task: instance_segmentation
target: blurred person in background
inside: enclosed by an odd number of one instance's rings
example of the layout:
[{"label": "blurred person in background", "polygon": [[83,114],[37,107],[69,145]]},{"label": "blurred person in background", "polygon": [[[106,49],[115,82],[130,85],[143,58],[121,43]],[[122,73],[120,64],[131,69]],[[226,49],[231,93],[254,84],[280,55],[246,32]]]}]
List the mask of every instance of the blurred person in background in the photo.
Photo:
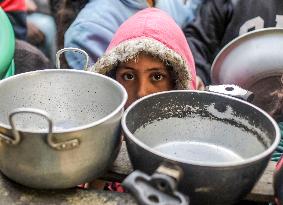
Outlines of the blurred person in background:
[{"label": "blurred person in background", "polygon": [[[57,48],[58,50],[64,48],[64,35],[67,30],[72,23],[73,22],[80,11],[86,4],[89,0],[49,0],[50,10],[51,8],[51,13],[54,18],[56,23],[57,37]],[[68,68],[68,66],[64,55],[61,55],[60,62],[61,60],[61,66],[64,68]]]},{"label": "blurred person in background", "polygon": [[[16,0],[16,1],[5,0],[0,2],[1,9],[5,11],[0,15],[5,15],[1,17],[3,21],[8,21],[5,23],[0,25],[0,30],[5,39],[7,35],[12,35],[7,38],[9,42],[6,46],[11,44],[10,48],[5,47],[0,49],[2,51],[6,48],[6,51],[12,52],[12,56],[14,63],[15,68],[11,75],[31,71],[43,69],[47,69],[51,67],[49,59],[38,49],[25,41],[27,37],[26,12],[26,6],[25,1]],[[0,51],[0,56],[5,53]],[[14,34],[10,32],[14,30]],[[3,30],[1,27],[3,25]],[[0,47],[3,45],[1,43]],[[7,17],[5,17],[7,13]]]},{"label": "blurred person in background", "polygon": [[27,21],[26,23],[27,10],[25,0],[0,0],[0,7],[5,11],[9,18],[13,26],[15,33],[15,35],[17,39],[26,40],[27,34]]},{"label": "blurred person in background", "polygon": [[[155,7],[167,12],[175,20],[179,27],[183,27],[186,22],[192,21],[195,15],[197,9],[202,0],[192,0],[190,1],[178,0],[107,0],[89,0],[80,11],[78,15],[65,34],[64,42],[65,47],[75,47],[86,51],[90,57],[90,65],[94,64],[97,60],[105,51],[119,26],[130,17],[139,11],[149,7]],[[84,61],[81,55],[69,52],[65,54],[69,66],[74,69],[82,69]]]},{"label": "blurred person in background", "polygon": [[49,58],[53,65],[55,65],[55,58],[57,50],[56,40],[57,36],[55,21],[51,13],[49,5],[49,0],[25,0],[26,2],[28,14],[27,17],[27,24],[28,30],[27,41],[37,47]]},{"label": "blurred person in background", "polygon": [[212,84],[210,76],[211,72],[211,66],[215,57],[222,48],[233,39],[252,30],[270,27],[283,27],[283,0],[205,0],[199,9],[196,17],[193,22],[187,22],[187,25],[183,29],[195,59],[196,65],[196,71],[199,78],[206,85]]}]

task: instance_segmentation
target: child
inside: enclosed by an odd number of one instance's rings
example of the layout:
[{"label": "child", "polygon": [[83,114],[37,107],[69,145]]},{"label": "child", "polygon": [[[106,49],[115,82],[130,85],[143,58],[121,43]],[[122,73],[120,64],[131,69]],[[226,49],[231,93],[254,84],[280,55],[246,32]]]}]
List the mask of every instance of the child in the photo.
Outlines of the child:
[{"label": "child", "polygon": [[164,12],[155,8],[148,8],[137,13],[122,24],[115,34],[110,44],[105,53],[90,70],[98,72],[109,76],[115,79],[119,82],[126,88],[128,95],[128,99],[126,107],[136,100],[142,97],[153,93],[176,89],[195,89],[196,85],[196,76],[193,57],[184,35],[182,31],[172,18]]},{"label": "child", "polygon": [[[178,89],[195,89],[196,77],[193,57],[184,35],[182,31],[172,18],[164,12],[158,9],[152,8],[148,8],[137,13],[122,24],[115,34],[106,52],[97,62],[92,68],[89,68],[90,71],[95,71],[109,76],[115,79],[124,86],[128,94],[128,99],[126,107],[136,100],[144,96],[157,92]],[[107,188],[117,192],[122,187],[117,183],[111,183]]]}]

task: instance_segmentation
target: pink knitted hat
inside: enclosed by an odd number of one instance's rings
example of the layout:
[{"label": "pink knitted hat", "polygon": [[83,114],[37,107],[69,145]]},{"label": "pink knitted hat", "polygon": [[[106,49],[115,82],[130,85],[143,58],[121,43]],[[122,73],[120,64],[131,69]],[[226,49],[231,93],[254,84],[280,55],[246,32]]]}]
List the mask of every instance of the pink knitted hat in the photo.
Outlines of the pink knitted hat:
[{"label": "pink knitted hat", "polygon": [[155,8],[147,8],[135,14],[122,24],[115,34],[110,44],[105,53],[90,70],[105,74],[116,67],[119,62],[126,62],[136,57],[142,52],[150,54],[157,57],[162,61],[169,63],[173,67],[173,71],[176,76],[176,89],[196,89],[196,75],[193,56],[185,37],[181,29],[169,15],[163,11]]}]

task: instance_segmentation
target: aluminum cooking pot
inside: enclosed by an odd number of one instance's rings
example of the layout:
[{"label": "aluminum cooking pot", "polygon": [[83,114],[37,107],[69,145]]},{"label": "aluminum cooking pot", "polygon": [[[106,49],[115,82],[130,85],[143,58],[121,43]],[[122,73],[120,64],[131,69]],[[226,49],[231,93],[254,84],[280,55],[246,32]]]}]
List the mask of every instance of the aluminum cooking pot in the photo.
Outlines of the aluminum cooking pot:
[{"label": "aluminum cooking pot", "polygon": [[[272,153],[276,148],[280,139],[280,131],[275,121],[266,113],[257,107],[240,99],[220,94],[203,91],[168,91],[147,96],[132,104],[125,112],[122,118],[122,126],[126,140],[129,156],[134,169],[140,170],[149,176],[164,162],[171,163],[183,170],[183,177],[179,182],[178,189],[189,196],[192,205],[205,205],[209,204],[226,205],[235,203],[249,192],[260,177],[267,165]],[[180,196],[172,191],[172,186],[158,178],[162,183],[157,183],[160,191],[166,187],[171,187],[170,192],[174,199],[178,198],[179,204],[184,204]],[[136,187],[143,182],[156,185],[155,175],[150,179],[139,175],[134,182]],[[141,193],[148,198],[143,201],[148,200],[154,202],[162,201],[158,195],[145,193],[137,187],[134,192]],[[173,173],[163,168],[162,173]]]},{"label": "aluminum cooking pot", "polygon": [[215,58],[211,68],[211,79],[214,84],[235,84],[250,90],[254,83],[262,79],[274,76],[281,76],[283,73],[283,33],[283,28],[266,28],[253,31],[238,37],[226,45]]},{"label": "aluminum cooking pot", "polygon": [[11,179],[19,183],[33,188],[48,189],[69,188],[94,179],[102,175],[117,156],[121,142],[121,130],[120,121],[127,98],[127,93],[121,85],[112,79],[102,75],[84,71],[72,70],[57,70],[53,69],[29,72],[14,76],[0,81],[0,94],[1,98],[0,105],[0,168],[2,173]]}]

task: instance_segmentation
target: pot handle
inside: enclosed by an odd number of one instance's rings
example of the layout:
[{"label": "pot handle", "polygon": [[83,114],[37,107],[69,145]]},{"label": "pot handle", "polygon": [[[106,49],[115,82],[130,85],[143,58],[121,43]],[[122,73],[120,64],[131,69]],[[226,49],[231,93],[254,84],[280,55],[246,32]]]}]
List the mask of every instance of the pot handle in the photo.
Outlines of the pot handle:
[{"label": "pot handle", "polygon": [[86,70],[88,66],[89,60],[89,56],[84,50],[77,48],[73,48],[69,47],[71,48],[67,48],[59,49],[61,50],[57,51],[56,56],[56,67],[57,69],[61,69],[60,62],[60,58],[61,54],[67,51],[77,52],[82,54],[83,56],[84,54],[85,59],[85,63],[83,69],[84,70]]},{"label": "pot handle", "polygon": [[154,174],[150,176],[142,172],[137,170],[132,173],[123,181],[122,185],[134,196],[137,201],[139,205],[189,205],[189,199],[184,195],[180,192],[176,191],[178,182],[181,177],[182,173],[181,169],[175,165],[163,164],[156,170]]},{"label": "pot handle", "polygon": [[19,131],[16,129],[15,124],[13,120],[13,117],[18,114],[25,113],[35,114],[44,117],[48,122],[47,144],[54,149],[58,150],[62,150],[71,149],[76,147],[80,144],[78,139],[72,139],[68,141],[56,143],[53,139],[53,135],[52,131],[53,127],[53,123],[50,117],[47,112],[38,109],[32,108],[17,108],[9,114],[9,121],[11,126],[14,139],[10,137],[0,134],[0,138],[4,138],[4,139],[8,144],[12,144],[15,145],[19,143],[21,139]]},{"label": "pot handle", "polygon": [[205,90],[208,91],[223,94],[238,98],[244,100],[248,102],[250,102],[253,100],[254,96],[255,95],[251,92],[240,87],[236,85],[230,84],[225,84],[223,85],[211,85],[206,87]]}]

